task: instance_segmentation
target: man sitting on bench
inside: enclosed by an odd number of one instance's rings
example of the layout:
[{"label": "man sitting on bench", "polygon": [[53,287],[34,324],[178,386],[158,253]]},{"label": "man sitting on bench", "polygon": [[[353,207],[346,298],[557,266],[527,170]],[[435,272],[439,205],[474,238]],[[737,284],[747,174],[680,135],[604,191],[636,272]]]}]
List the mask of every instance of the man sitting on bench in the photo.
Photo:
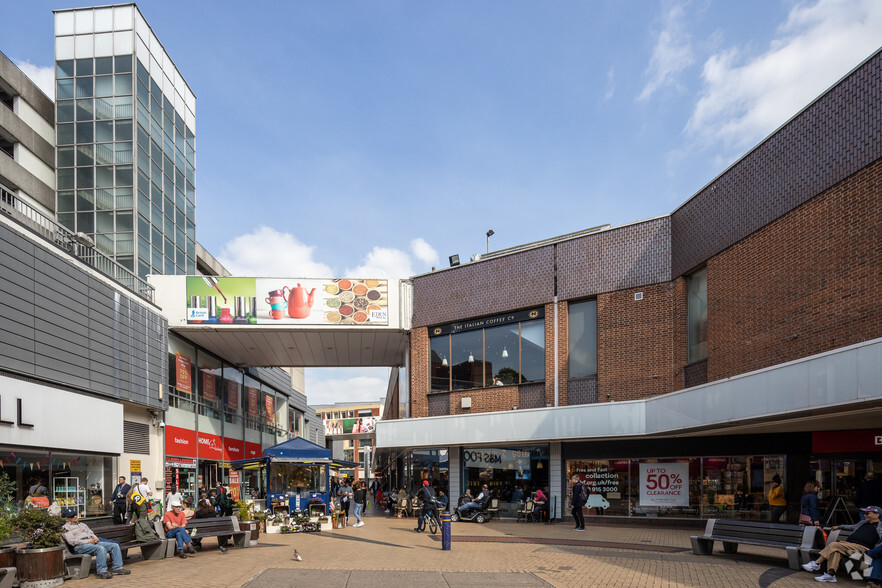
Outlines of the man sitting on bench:
[{"label": "man sitting on bench", "polygon": [[182,510],[182,505],[180,500],[175,499],[170,502],[171,511],[166,512],[163,518],[163,522],[167,538],[175,538],[176,544],[175,555],[183,559],[187,558],[186,552],[192,554],[196,553],[189,534],[186,530],[187,520],[185,515]]},{"label": "man sitting on bench", "polygon": [[[101,541],[87,525],[78,521],[78,513],[76,509],[65,508],[60,515],[68,520],[63,526],[63,539],[72,547],[74,552],[78,554],[87,554],[95,556],[97,577],[103,579],[109,579],[115,575],[125,575],[130,574],[129,570],[123,568],[122,554],[118,543],[106,542]],[[111,554],[112,572],[107,569],[107,553]]]},{"label": "man sitting on bench", "polygon": [[874,505],[859,509],[865,513],[865,520],[853,525],[842,525],[831,529],[839,528],[852,531],[847,541],[836,541],[828,545],[820,551],[819,558],[802,566],[804,570],[811,572],[819,571],[825,561],[829,560],[827,564],[827,572],[815,578],[816,581],[833,583],[837,581],[835,575],[843,554],[848,557],[855,553],[863,553],[875,547],[882,545],[882,523],[880,519],[882,508]]}]

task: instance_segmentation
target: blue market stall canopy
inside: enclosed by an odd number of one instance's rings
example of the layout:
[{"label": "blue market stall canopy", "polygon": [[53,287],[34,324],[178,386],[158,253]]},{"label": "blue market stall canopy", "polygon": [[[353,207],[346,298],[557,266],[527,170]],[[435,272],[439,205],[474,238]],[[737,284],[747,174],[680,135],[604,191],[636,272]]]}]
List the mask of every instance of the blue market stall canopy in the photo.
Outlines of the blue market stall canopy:
[{"label": "blue market stall canopy", "polygon": [[263,457],[235,461],[230,464],[234,468],[244,468],[269,461],[276,462],[284,462],[310,464],[327,464],[340,467],[356,467],[358,463],[344,460],[333,459],[331,450],[309,441],[301,437],[296,437],[287,441],[268,448],[263,451]]}]

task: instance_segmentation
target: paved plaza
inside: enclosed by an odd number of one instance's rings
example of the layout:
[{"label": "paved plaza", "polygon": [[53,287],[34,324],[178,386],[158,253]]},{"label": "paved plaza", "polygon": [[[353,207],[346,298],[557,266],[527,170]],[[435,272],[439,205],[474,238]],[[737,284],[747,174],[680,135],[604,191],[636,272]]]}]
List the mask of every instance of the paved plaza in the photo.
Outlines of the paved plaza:
[{"label": "paved plaza", "polygon": [[[512,588],[538,586],[678,587],[682,586],[783,588],[817,586],[812,574],[788,569],[783,550],[743,546],[737,555],[723,555],[718,543],[714,557],[692,555],[688,536],[701,533],[694,529],[606,525],[590,518],[585,532],[574,532],[569,522],[549,525],[502,520],[483,524],[453,523],[452,550],[442,551],[440,530],[437,536],[414,533],[415,518],[366,517],[364,527],[305,534],[261,534],[259,546],[220,552],[214,539],[206,539],[203,552],[186,560],[139,561],[136,554],[127,565],[133,573],[106,581],[94,577],[76,582],[78,586],[104,585],[137,586],[239,587],[260,588],[301,586],[318,588],[419,586],[424,587],[508,586]],[[840,578],[839,585],[859,587],[863,584]],[[292,560],[295,547],[302,557],[300,562]]]}]

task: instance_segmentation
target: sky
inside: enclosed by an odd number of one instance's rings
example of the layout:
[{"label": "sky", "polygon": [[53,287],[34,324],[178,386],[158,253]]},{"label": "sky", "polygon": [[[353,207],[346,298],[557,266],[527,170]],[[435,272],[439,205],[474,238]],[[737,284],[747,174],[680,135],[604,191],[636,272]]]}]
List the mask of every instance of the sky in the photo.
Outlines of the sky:
[{"label": "sky", "polygon": [[[618,226],[670,213],[882,46],[882,3],[878,0],[612,0],[534,2],[510,0],[394,1],[144,0],[139,7],[197,97],[196,120],[197,239],[236,276],[403,278],[447,266],[449,254],[465,260],[489,247],[496,250],[604,224]],[[97,4],[78,0],[6,1],[0,12],[0,49],[52,96],[53,10]],[[385,393],[388,369],[307,369],[308,403],[379,399]]]}]

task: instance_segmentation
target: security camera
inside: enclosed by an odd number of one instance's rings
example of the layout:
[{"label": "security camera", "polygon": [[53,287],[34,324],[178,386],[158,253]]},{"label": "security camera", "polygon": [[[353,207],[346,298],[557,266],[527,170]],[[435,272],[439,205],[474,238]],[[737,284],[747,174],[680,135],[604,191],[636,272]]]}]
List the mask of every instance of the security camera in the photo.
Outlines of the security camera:
[{"label": "security camera", "polygon": [[166,424],[165,424],[164,420],[160,420],[159,425],[160,428],[165,428]]}]

